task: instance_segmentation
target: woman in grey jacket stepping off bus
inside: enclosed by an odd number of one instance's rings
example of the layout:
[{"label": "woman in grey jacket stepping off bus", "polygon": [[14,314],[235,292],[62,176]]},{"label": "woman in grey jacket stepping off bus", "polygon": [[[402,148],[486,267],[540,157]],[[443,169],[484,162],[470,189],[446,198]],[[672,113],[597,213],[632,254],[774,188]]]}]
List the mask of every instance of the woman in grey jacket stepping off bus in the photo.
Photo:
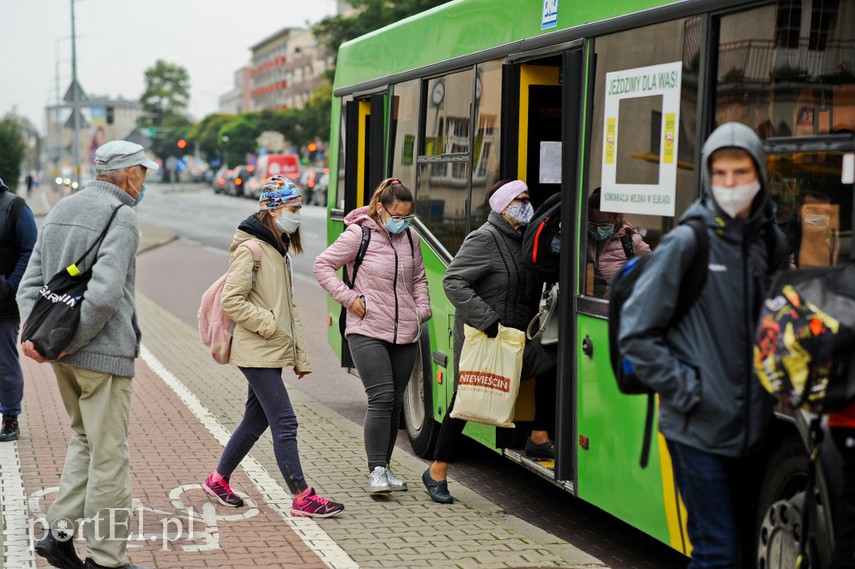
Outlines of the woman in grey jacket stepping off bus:
[{"label": "woman in grey jacket stepping off bus", "polygon": [[[373,494],[407,490],[407,483],[390,470],[390,462],[396,440],[404,394],[417,356],[421,324],[430,318],[431,312],[424,265],[417,234],[409,229],[414,207],[412,193],[398,179],[390,178],[380,183],[367,206],[353,210],[345,218],[346,229],[331,246],[315,259],[313,272],[320,285],[339,303],[347,308],[346,336],[352,357],[369,399],[364,424],[364,439],[369,471],[367,490]],[[353,275],[353,266],[363,239],[363,226],[370,232],[370,239],[352,288],[339,279],[335,271],[345,266],[348,275]]]}]

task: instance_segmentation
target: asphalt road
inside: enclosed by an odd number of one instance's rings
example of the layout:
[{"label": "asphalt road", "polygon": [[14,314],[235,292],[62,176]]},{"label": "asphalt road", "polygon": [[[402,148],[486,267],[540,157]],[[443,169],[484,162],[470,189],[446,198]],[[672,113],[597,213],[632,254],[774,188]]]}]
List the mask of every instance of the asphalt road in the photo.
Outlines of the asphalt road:
[{"label": "asphalt road", "polygon": [[[145,201],[137,208],[141,222],[170,230],[178,234],[179,240],[141,255],[137,265],[137,289],[190,325],[196,326],[196,312],[202,292],[227,269],[227,250],[238,222],[258,209],[256,203],[247,199],[215,195],[208,187],[147,185]],[[517,516],[575,545],[616,569],[642,568],[677,569],[686,567],[688,560],[664,545],[594,507],[575,498],[546,481],[473,443],[464,443],[458,462],[453,465],[452,476]],[[305,206],[301,228],[306,252],[295,260],[295,289],[315,371],[303,381],[290,383],[360,425],[364,416],[365,396],[359,380],[337,368],[337,359],[327,344],[326,296],[311,276],[311,263],[326,246],[326,209],[315,206]],[[401,431],[398,448],[410,452],[405,434]]]}]

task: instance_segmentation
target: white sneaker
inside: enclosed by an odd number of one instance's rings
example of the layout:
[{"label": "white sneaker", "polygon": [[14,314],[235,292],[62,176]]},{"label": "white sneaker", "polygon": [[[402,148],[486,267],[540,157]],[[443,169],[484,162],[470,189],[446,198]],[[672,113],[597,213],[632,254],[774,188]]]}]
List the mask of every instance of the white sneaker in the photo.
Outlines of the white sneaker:
[{"label": "white sneaker", "polygon": [[395,473],[392,470],[388,465],[385,470],[390,487],[392,491],[407,491],[408,489],[407,482],[402,479]]},{"label": "white sneaker", "polygon": [[374,468],[370,474],[367,488],[368,492],[373,494],[384,493],[388,493],[392,491],[386,468],[379,466]]}]

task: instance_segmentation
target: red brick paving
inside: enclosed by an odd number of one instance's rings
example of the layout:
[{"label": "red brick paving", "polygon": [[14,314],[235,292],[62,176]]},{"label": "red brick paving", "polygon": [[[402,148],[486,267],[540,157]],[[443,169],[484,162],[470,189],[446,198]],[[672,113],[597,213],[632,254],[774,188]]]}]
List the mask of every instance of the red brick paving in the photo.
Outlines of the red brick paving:
[{"label": "red brick paving", "polygon": [[[258,513],[248,519],[216,521],[220,544],[209,551],[186,551],[183,546],[202,546],[206,541],[203,512],[218,516],[238,516],[252,508],[234,509],[215,504],[198,488],[189,489],[181,495],[184,507],[191,507],[195,517],[193,541],[186,538],[162,545],[162,521],[181,514],[186,520],[187,509],[178,510],[169,497],[171,489],[188,484],[200,484],[218,461],[222,448],[167,386],[138,358],[132,405],[130,439],[133,497],[144,507],[168,514],[143,511],[142,528],[147,535],[158,535],[157,543],[133,540],[128,548],[129,561],[147,567],[170,568],[213,567],[326,567],[317,555],[270,509],[241,469],[235,472],[232,484],[234,488],[247,494],[259,504]],[[51,367],[22,357],[25,377],[25,412],[22,416],[22,435],[18,446],[25,489],[28,496],[43,489],[57,486],[65,458],[67,441],[72,434]],[[140,513],[135,510],[131,527],[132,537],[139,533]],[[84,543],[77,539],[78,553],[85,553]],[[51,498],[48,494],[41,508],[46,512]],[[37,557],[37,567],[49,567],[42,558]],[[170,535],[175,536],[175,525],[170,525]]]}]

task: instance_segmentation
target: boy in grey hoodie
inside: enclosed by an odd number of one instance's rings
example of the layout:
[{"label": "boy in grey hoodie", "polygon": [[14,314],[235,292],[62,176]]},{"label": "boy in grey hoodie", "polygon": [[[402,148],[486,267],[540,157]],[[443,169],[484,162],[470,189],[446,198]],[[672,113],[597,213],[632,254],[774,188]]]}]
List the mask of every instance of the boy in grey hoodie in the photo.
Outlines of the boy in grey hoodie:
[{"label": "boy in grey hoodie", "polygon": [[[752,465],[751,452],[761,440],[771,414],[772,401],[752,375],[752,335],[769,273],[786,267],[786,242],[783,233],[773,225],[774,207],[766,192],[766,161],[761,141],[749,127],[729,122],[716,129],[707,140],[702,151],[702,187],[705,195],[685,212],[682,219],[699,218],[706,222],[709,245],[709,263],[706,283],[697,300],[679,322],[666,329],[676,310],[681,281],[697,250],[692,228],[682,224],[665,236],[623,307],[618,344],[641,380],[659,394],[659,428],[667,442],[677,482],[688,512],[688,533],[694,548],[689,568],[733,568],[739,565],[741,537],[752,534],[745,525],[754,523],[746,509],[752,501],[745,496]],[[765,231],[775,231],[774,259],[768,259]]]},{"label": "boy in grey hoodie", "polygon": [[[102,232],[115,208],[119,208],[100,246],[83,261],[82,272],[92,267],[92,276],[80,308],[80,324],[71,343],[52,365],[73,432],[57,495],[46,517],[51,528],[34,548],[54,566],[67,569],[112,567],[135,568],[125,561],[132,494],[129,468],[128,431],[135,360],[139,353],[140,334],[136,321],[135,294],[135,257],[139,239],[138,217],[132,208],[143,197],[146,172],[159,167],[145,156],[142,146],[126,141],[112,141],[100,147],[95,154],[96,179],[76,194],[61,200],[45,219],[17,294],[22,322],[27,319],[43,285],[58,272],[76,262]],[[77,557],[72,540],[81,522],[86,525],[86,565]],[[47,361],[29,340],[22,345],[24,354],[40,362]]]}]

